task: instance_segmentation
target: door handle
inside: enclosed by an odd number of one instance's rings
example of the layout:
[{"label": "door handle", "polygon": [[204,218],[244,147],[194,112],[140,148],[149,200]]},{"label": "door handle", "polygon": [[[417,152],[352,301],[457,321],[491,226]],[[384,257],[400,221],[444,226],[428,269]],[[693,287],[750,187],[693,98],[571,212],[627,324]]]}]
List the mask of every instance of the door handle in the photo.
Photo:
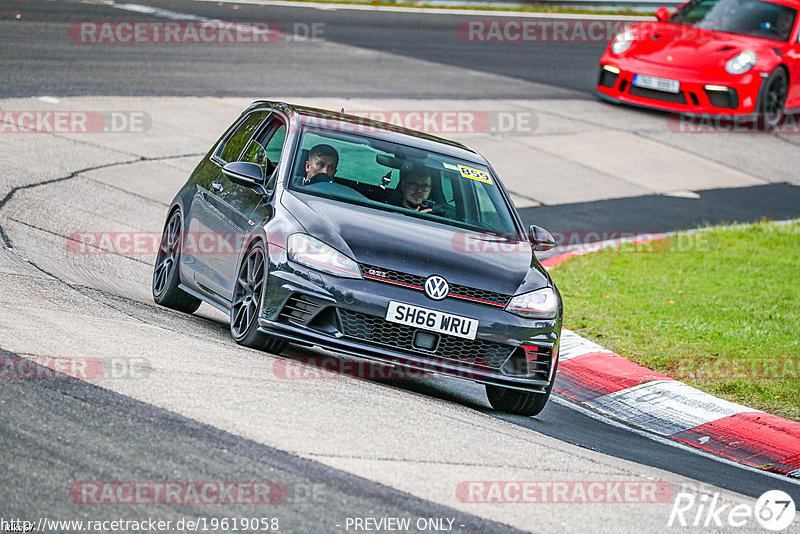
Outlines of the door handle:
[{"label": "door handle", "polygon": [[223,187],[221,183],[217,181],[215,181],[211,183],[211,188],[214,190],[218,192],[222,192],[223,191]]}]

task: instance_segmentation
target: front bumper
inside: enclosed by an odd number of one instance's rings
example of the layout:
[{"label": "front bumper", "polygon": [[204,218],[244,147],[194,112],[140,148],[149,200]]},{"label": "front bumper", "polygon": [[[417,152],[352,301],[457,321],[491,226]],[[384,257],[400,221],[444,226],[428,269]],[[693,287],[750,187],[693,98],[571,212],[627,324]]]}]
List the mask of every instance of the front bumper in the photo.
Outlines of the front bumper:
[{"label": "front bumper", "polygon": [[[437,302],[428,299],[423,293],[371,280],[348,279],[331,276],[283,261],[272,254],[258,331],[299,343],[316,345],[326,349],[386,363],[417,372],[429,373],[542,394],[552,382],[561,328],[561,319],[547,320],[524,319],[494,307],[447,298]],[[478,319],[480,323],[475,341],[442,334],[434,334],[438,339],[428,348],[419,348],[417,332],[430,332],[384,320],[390,300]]]},{"label": "front bumper", "polygon": [[[623,62],[604,56],[601,61],[598,74],[597,91],[601,97],[616,101],[660,110],[697,115],[726,115],[735,116],[752,115],[756,112],[759,92],[764,78],[755,69],[737,77],[725,77],[705,78],[700,74],[685,69],[656,65],[628,60]],[[633,86],[633,78],[635,74],[640,74],[680,81],[679,93],[673,93]]]}]

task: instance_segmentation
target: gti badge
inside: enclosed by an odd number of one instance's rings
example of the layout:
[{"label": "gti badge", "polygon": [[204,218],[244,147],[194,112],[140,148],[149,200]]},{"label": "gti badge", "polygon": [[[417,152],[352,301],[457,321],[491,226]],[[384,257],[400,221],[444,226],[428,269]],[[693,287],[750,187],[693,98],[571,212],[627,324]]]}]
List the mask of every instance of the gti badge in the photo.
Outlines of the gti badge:
[{"label": "gti badge", "polygon": [[430,298],[434,300],[442,300],[449,294],[449,286],[446,280],[442,277],[438,275],[432,275],[426,279],[424,286],[425,293]]}]

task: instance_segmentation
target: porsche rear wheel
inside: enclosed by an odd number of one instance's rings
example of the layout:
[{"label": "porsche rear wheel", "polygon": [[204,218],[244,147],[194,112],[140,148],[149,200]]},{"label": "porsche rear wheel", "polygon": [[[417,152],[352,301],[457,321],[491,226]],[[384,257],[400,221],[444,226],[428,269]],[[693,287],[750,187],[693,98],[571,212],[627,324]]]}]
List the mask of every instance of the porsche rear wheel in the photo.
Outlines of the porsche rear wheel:
[{"label": "porsche rear wheel", "polygon": [[772,130],[782,125],[785,117],[785,112],[786,100],[788,92],[788,76],[783,68],[777,67],[764,82],[762,93],[758,108],[761,124],[764,130]]},{"label": "porsche rear wheel", "polygon": [[275,353],[283,351],[287,345],[287,341],[263,333],[258,331],[258,320],[265,283],[267,266],[264,245],[259,240],[249,249],[240,266],[235,284],[230,317],[230,327],[232,336],[237,343],[248,347]]},{"label": "porsche rear wheel", "polygon": [[158,251],[153,273],[152,290],[154,301],[159,304],[186,313],[192,313],[199,308],[202,301],[178,288],[180,281],[179,270],[180,250],[182,242],[182,217],[180,209],[176,209],[170,216],[164,229]]}]

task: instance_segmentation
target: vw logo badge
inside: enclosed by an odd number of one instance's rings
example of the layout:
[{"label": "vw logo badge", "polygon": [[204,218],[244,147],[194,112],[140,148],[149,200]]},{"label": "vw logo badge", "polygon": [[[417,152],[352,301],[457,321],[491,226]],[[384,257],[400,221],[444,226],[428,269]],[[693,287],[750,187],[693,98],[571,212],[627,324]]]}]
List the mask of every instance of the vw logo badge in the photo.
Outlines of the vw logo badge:
[{"label": "vw logo badge", "polygon": [[434,300],[442,300],[449,294],[449,286],[447,281],[442,276],[436,275],[432,275],[426,279],[424,286],[425,293],[430,298]]}]

